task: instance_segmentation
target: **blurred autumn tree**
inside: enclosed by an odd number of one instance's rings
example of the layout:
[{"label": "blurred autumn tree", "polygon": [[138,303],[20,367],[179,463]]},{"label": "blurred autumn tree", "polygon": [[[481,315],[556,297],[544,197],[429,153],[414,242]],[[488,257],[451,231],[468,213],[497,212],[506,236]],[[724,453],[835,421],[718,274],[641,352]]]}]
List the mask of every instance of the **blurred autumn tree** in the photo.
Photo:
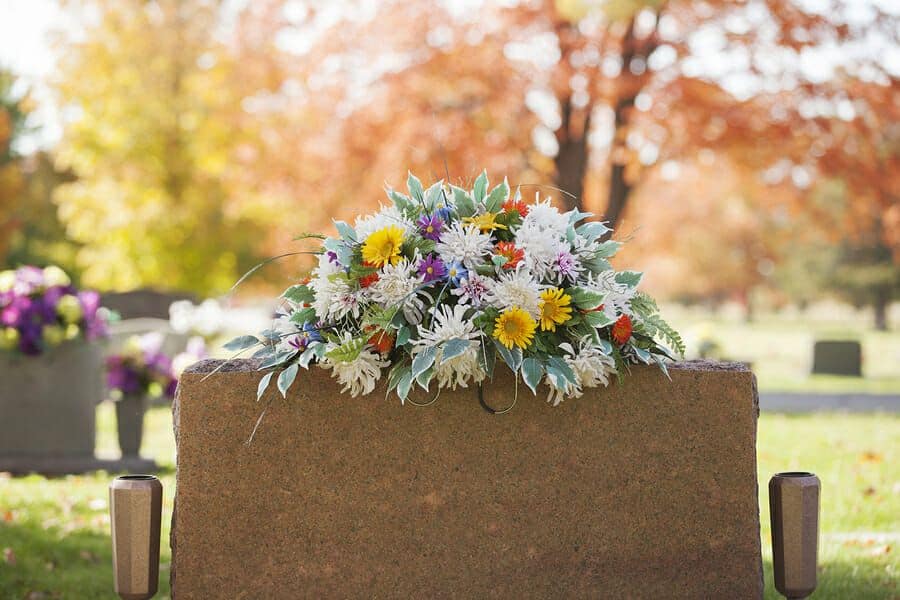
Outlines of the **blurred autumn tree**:
[{"label": "blurred autumn tree", "polygon": [[22,158],[16,150],[14,143],[16,138],[25,131],[27,113],[25,96],[14,88],[15,78],[10,71],[0,69],[0,264],[9,263],[8,255],[12,234],[20,223],[16,213],[20,205],[20,197],[24,188],[22,172]]},{"label": "blurred autumn tree", "polygon": [[[398,181],[405,166],[442,176],[446,162],[450,176],[474,174],[483,165],[509,174],[514,181],[553,183],[575,195],[559,198],[570,206],[580,201],[599,208],[613,226],[619,222],[643,174],[668,158],[691,158],[702,148],[728,152],[760,169],[772,166],[790,150],[789,163],[799,166],[823,157],[821,148],[809,143],[812,131],[833,126],[834,102],[842,100],[828,90],[843,83],[810,78],[800,67],[820,47],[839,47],[861,40],[875,29],[895,40],[897,18],[878,12],[866,27],[851,27],[844,17],[849,8],[808,12],[793,2],[770,1],[624,0],[549,0],[515,3],[408,2],[397,0],[357,6],[353,3],[275,2],[289,5],[294,24],[283,32],[298,54],[296,77],[312,97],[328,97],[332,106],[327,137],[341,155],[329,190],[342,198],[351,191],[374,194],[383,176]],[[858,113],[862,121],[896,98],[892,77],[883,70],[875,54],[855,65],[884,96]],[[822,114],[809,115],[798,109],[800,92],[826,106]],[[835,138],[831,151],[837,152],[841,142]]]},{"label": "blurred autumn tree", "polygon": [[221,38],[223,15],[217,3],[194,0],[164,0],[149,2],[89,0],[68,3],[69,10],[80,10],[91,16],[83,33],[63,45],[55,88],[66,111],[77,116],[65,125],[63,139],[56,151],[58,165],[71,170],[77,179],[59,188],[55,197],[70,236],[84,245],[79,254],[84,283],[108,289],[128,289],[145,285],[207,294],[225,291],[241,273],[257,261],[266,226],[276,219],[296,224],[296,220],[272,213],[254,190],[243,187],[240,172],[247,162],[240,151],[256,133],[249,125],[242,103],[260,88],[248,90],[244,82],[258,83],[259,78],[239,64],[240,59]]}]

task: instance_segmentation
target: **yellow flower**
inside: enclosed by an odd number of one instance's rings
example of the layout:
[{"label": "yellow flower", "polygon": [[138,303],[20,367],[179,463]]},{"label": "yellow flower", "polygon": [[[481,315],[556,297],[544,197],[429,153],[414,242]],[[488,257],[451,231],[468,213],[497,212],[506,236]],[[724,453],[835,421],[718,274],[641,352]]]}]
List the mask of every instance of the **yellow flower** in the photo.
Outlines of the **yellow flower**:
[{"label": "yellow flower", "polygon": [[379,268],[388,263],[394,265],[400,260],[400,250],[403,240],[404,229],[394,225],[390,225],[369,235],[362,247],[362,254],[363,260]]},{"label": "yellow flower", "polygon": [[496,214],[488,212],[480,215],[464,218],[463,223],[470,224],[477,226],[482,233],[486,233],[495,229],[508,229],[505,225],[496,222]]},{"label": "yellow flower", "polygon": [[493,336],[505,346],[511,350],[514,345],[523,349],[531,344],[537,324],[527,311],[519,307],[514,307],[506,310],[497,317],[494,327]]},{"label": "yellow flower", "polygon": [[42,336],[43,340],[48,346],[53,347],[60,345],[65,339],[65,333],[62,327],[58,325],[45,325],[42,329]]},{"label": "yellow flower", "polygon": [[18,330],[14,328],[8,327],[0,331],[0,349],[7,350],[12,350],[18,345],[20,336]]},{"label": "yellow flower", "polygon": [[540,326],[542,331],[555,331],[557,326],[566,322],[571,318],[572,310],[570,306],[571,301],[571,297],[558,288],[550,288],[541,293],[540,314]]},{"label": "yellow flower", "polygon": [[61,297],[58,302],[56,308],[57,312],[62,318],[65,323],[74,323],[80,321],[83,315],[82,305],[76,296],[68,294]]}]

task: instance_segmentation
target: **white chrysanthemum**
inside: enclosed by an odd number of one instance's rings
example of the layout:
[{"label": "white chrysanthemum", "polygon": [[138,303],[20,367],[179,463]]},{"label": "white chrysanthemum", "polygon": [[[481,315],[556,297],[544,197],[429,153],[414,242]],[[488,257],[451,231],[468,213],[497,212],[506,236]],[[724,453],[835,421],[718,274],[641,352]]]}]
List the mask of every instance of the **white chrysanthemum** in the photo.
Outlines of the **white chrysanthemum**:
[{"label": "white chrysanthemum", "polygon": [[554,274],[554,264],[560,253],[569,250],[569,244],[553,231],[545,229],[533,223],[523,224],[516,233],[516,245],[524,251],[524,265],[540,280],[551,278]]},{"label": "white chrysanthemum", "polygon": [[485,373],[478,362],[478,335],[471,318],[466,318],[467,307],[458,305],[452,308],[444,304],[435,314],[435,318],[431,328],[427,329],[419,325],[419,339],[414,342],[413,356],[427,347],[435,346],[453,339],[463,339],[470,340],[469,346],[462,354],[442,362],[443,349],[439,349],[436,355],[434,376],[441,388],[448,387],[454,389],[458,387],[467,387],[470,379],[477,383],[484,379]]},{"label": "white chrysanthemum", "polygon": [[458,286],[451,290],[451,294],[459,298],[458,302],[462,305],[470,305],[477,308],[482,306],[485,302],[493,285],[493,280],[480,276],[474,271],[469,271],[465,277],[460,279]]},{"label": "white chrysanthemum", "polygon": [[550,234],[557,239],[565,237],[569,224],[569,218],[567,215],[560,213],[558,209],[551,204],[549,199],[542,202],[536,198],[536,202],[529,207],[529,213],[523,218],[522,227],[536,229],[544,232]]},{"label": "white chrysanthemum", "polygon": [[357,236],[357,241],[361,243],[370,235],[374,232],[392,225],[400,227],[404,230],[404,234],[409,234],[415,230],[415,224],[404,216],[399,209],[392,205],[387,207],[383,206],[378,212],[371,215],[361,216],[356,219],[354,226]]},{"label": "white chrysanthemum", "polygon": [[615,281],[616,272],[611,269],[595,275],[589,273],[583,286],[587,289],[605,294],[603,302],[604,314],[612,319],[625,312],[629,312],[630,302],[636,291],[635,289]]},{"label": "white chrysanthemum", "polygon": [[575,384],[565,381],[558,382],[563,386],[557,388],[557,383],[552,377],[545,377],[545,381],[550,389],[547,401],[556,406],[565,399],[581,397],[585,388],[596,387],[601,384],[605,386],[609,384],[609,377],[615,374],[615,362],[612,357],[604,353],[590,342],[589,337],[581,341],[577,351],[568,343],[560,344],[560,348],[566,353],[564,359],[573,372],[576,380]]},{"label": "white chrysanthemum", "polygon": [[[343,268],[330,261],[327,254],[321,254],[319,258],[318,266],[314,271],[309,286],[315,293],[315,299],[313,305],[316,314],[320,319],[339,318],[352,311],[352,302],[347,302],[353,293],[348,281],[343,275]],[[358,315],[358,302],[357,304],[357,317]]]},{"label": "white chrysanthemum", "polygon": [[465,226],[457,222],[441,234],[440,241],[436,244],[435,249],[442,261],[447,264],[457,261],[461,263],[468,269],[474,269],[484,262],[483,257],[491,251],[492,247],[491,237],[489,233],[483,233],[473,225]]},{"label": "white chrysanthemum", "polygon": [[521,266],[514,271],[501,274],[490,290],[487,300],[491,305],[503,310],[515,307],[519,307],[527,311],[536,320],[540,314],[540,286],[531,275],[529,271]]},{"label": "white chrysanthemum", "polygon": [[[322,367],[332,370],[332,375],[343,387],[341,391],[345,392],[349,391],[352,397],[371,393],[374,389],[376,382],[381,378],[381,370],[389,365],[389,361],[383,360],[380,355],[368,349],[363,349],[355,360],[347,362],[334,361],[325,357],[321,363]],[[330,343],[329,350],[337,346]]]},{"label": "white chrysanthemum", "polygon": [[386,264],[379,274],[379,279],[368,288],[368,293],[373,301],[385,307],[400,306],[406,319],[411,323],[417,323],[421,321],[425,306],[422,296],[424,294],[419,288],[421,281],[416,268],[416,261],[401,260],[396,265]]}]

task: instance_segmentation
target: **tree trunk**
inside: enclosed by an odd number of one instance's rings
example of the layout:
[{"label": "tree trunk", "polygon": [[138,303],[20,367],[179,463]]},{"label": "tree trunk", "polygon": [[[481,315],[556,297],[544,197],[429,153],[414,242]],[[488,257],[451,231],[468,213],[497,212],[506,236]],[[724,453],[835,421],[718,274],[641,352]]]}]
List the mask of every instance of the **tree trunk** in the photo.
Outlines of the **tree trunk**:
[{"label": "tree trunk", "polygon": [[560,194],[560,199],[566,210],[578,209],[583,210],[583,201],[584,181],[587,171],[589,154],[588,141],[588,134],[590,130],[591,106],[587,106],[581,127],[572,123],[572,115],[573,109],[571,97],[566,97],[562,103],[562,123],[557,136],[559,151],[554,160],[556,169],[555,186],[566,193]]},{"label": "tree trunk", "polygon": [[890,302],[889,299],[889,295],[884,293],[879,293],[876,298],[874,305],[874,326],[877,331],[888,331],[889,328],[888,323],[887,313]]}]

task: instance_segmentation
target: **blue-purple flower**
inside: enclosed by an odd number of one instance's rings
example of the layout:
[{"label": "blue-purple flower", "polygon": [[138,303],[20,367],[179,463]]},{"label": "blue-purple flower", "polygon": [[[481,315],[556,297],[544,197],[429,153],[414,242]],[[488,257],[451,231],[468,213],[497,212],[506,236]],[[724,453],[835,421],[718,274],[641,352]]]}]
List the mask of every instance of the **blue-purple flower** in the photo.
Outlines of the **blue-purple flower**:
[{"label": "blue-purple flower", "polygon": [[460,281],[467,275],[467,271],[460,261],[455,260],[446,266],[447,276],[451,284],[455,286],[459,285]]},{"label": "blue-purple flower", "polygon": [[422,237],[434,241],[439,241],[444,224],[444,219],[437,215],[427,215],[427,214],[420,217],[416,223]]},{"label": "blue-purple flower", "polygon": [[447,267],[440,258],[433,254],[430,254],[418,263],[418,274],[423,277],[423,282],[428,283],[443,279],[447,276]]}]

